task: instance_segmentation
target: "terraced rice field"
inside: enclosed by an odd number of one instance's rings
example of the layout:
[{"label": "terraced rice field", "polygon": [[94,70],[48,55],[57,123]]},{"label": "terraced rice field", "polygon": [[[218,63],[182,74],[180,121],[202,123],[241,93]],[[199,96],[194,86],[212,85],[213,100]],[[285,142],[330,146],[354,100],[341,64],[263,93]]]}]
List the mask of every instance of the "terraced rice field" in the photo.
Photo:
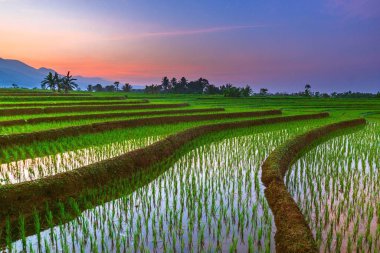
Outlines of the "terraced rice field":
[{"label": "terraced rice field", "polygon": [[135,93],[74,93],[63,97],[50,93],[0,91],[0,250],[6,252],[317,252],[378,252],[380,248],[380,154],[380,100],[273,97],[258,97],[231,99],[215,96],[189,95],[150,95]]},{"label": "terraced rice field", "polygon": [[380,173],[378,169],[380,165],[380,126],[378,122],[370,122],[363,130],[334,138],[320,145],[306,154],[294,165],[287,177],[287,184],[312,229],[319,247],[324,250],[353,252],[358,251],[370,252],[380,248]]}]

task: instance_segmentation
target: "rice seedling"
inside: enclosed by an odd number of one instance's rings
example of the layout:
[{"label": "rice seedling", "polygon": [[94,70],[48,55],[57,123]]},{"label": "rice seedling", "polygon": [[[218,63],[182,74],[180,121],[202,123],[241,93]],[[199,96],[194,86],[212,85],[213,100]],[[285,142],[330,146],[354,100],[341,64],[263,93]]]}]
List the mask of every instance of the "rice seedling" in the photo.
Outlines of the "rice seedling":
[{"label": "rice seedling", "polygon": [[[155,176],[140,174],[129,181],[121,179],[109,186],[91,190],[88,194],[51,207],[47,206],[44,214],[35,212],[30,221],[22,215],[12,224],[8,218],[0,232],[5,239],[3,251],[10,252],[241,252],[273,252],[275,248],[274,234],[276,230],[271,211],[265,199],[261,182],[261,164],[272,150],[292,136],[313,127],[333,121],[342,116],[353,102],[356,109],[351,111],[357,115],[369,109],[378,110],[378,102],[321,100],[297,98],[294,102],[284,98],[269,99],[259,98],[242,100],[218,98],[201,99],[197,96],[172,96],[169,103],[190,103],[189,109],[227,107],[229,112],[249,111],[253,108],[267,109],[284,108],[284,114],[293,115],[303,109],[316,112],[329,109],[333,119],[327,119],[236,130],[210,135],[195,141],[176,154],[172,161],[158,165],[160,172]],[[322,251],[357,251],[376,252],[380,242],[379,216],[380,212],[379,189],[379,126],[373,123],[363,131],[331,140],[309,152],[296,163],[286,176],[287,185],[303,212]],[[34,142],[4,147],[0,150],[0,186],[31,181],[72,170],[126,153],[151,144],[170,134],[193,127],[216,122],[232,122],[237,119],[210,120],[202,122],[191,122],[169,125],[146,126],[81,135],[76,137],[62,137],[56,140]],[[1,134],[27,133],[43,130],[90,124],[106,120],[95,115],[106,113],[77,111],[8,116],[2,115],[0,121],[21,121],[37,119],[34,124],[12,125],[0,129]],[[131,110],[131,115],[122,116],[123,110],[115,109],[112,119],[116,120],[155,116],[143,114],[148,110]],[[64,105],[75,102],[80,105],[99,103],[80,97],[76,98],[58,98]],[[49,101],[54,98],[23,97],[22,101],[39,99]],[[177,114],[183,115],[187,108],[171,110]],[[155,104],[168,103],[167,98],[154,100]],[[164,116],[163,110],[154,109]],[[17,102],[22,98],[9,98]],[[12,104],[7,101],[7,107],[12,108]],[[60,120],[52,123],[49,118]],[[135,97],[140,99],[144,96],[140,94]],[[193,111],[207,114],[212,112]],[[23,105],[15,108],[27,108]],[[117,102],[100,102],[105,104]],[[17,233],[12,232],[16,227]]]},{"label": "rice seedling", "polygon": [[61,153],[54,155],[17,161],[0,165],[0,184],[13,184],[42,178],[71,170],[91,164],[103,160],[108,159],[151,144],[161,139],[159,136],[150,137],[123,141],[100,146],[95,146],[83,149]]},{"label": "rice seedling", "polygon": [[[289,137],[305,130],[315,124],[320,124],[323,122],[312,122],[308,124],[293,123],[294,129],[279,129],[279,127],[265,127],[265,131],[252,134],[249,129],[240,130],[241,136],[224,138],[225,132],[213,137],[213,141],[202,139],[189,146],[189,151],[180,157],[166,172],[150,183],[131,194],[112,201],[103,203],[92,209],[84,211],[76,218],[57,226],[49,225],[51,228],[26,238],[26,242],[31,244],[34,251],[38,251],[38,239],[42,242],[40,247],[43,252],[47,244],[50,251],[83,251],[90,250],[94,252],[115,251],[119,252],[140,251],[161,251],[174,252],[199,251],[266,252],[274,250],[274,234],[275,228],[270,210],[266,202],[259,178],[261,163],[272,149],[283,142]],[[13,249],[22,249],[22,241],[11,242]],[[58,217],[69,217],[63,205],[59,212]],[[48,212],[47,221],[52,224],[53,214]],[[75,201],[69,204],[78,213]],[[216,141],[219,137],[223,141]],[[190,147],[196,145],[195,150]]]},{"label": "rice seedling", "polygon": [[375,211],[380,200],[379,173],[380,160],[378,155],[380,151],[380,124],[376,122],[371,122],[363,130],[334,138],[318,146],[304,155],[301,159],[297,161],[288,174],[286,178],[287,185],[289,190],[305,215],[321,249],[338,252],[344,251],[371,252],[375,249],[380,248],[379,235],[376,230],[380,213]]}]

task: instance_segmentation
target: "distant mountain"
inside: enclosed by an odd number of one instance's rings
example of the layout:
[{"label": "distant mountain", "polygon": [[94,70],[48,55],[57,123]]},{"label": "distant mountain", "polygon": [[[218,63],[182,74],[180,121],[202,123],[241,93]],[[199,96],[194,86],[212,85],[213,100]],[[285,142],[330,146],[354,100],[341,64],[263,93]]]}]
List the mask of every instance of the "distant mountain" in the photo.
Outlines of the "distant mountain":
[{"label": "distant mountain", "polygon": [[[38,69],[32,67],[20,61],[16,60],[8,59],[4,59],[0,58],[0,87],[9,87],[13,84],[17,84],[19,87],[32,88],[36,87],[40,88],[40,83],[49,72],[55,72],[55,70],[42,67]],[[93,77],[73,76],[77,79],[76,83],[84,90],[88,84],[95,84],[99,83],[103,85],[112,83],[112,82],[101,78]],[[67,74],[65,73],[59,73],[62,74]]]}]

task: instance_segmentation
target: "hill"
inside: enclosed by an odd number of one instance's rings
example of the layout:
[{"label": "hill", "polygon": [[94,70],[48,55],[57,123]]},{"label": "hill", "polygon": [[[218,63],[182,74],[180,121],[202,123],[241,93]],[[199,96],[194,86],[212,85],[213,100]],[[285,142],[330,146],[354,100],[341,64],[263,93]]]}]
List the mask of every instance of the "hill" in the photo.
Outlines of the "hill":
[{"label": "hill", "polygon": [[[20,61],[11,59],[6,59],[0,58],[0,87],[10,87],[12,84],[16,84],[21,87],[29,88],[40,87],[40,83],[49,72],[55,72],[55,70],[43,67],[38,69],[28,65]],[[104,85],[112,82],[110,81],[96,77],[91,77],[75,76],[78,84],[82,89],[86,88],[88,84],[95,84],[99,83]]]}]

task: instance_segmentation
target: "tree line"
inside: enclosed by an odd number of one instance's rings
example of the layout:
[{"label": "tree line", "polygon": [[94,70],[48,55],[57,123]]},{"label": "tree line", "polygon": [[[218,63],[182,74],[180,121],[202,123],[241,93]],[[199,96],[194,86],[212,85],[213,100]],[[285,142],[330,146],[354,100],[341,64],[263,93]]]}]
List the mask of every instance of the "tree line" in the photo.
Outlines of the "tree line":
[{"label": "tree line", "polygon": [[349,91],[340,93],[334,92],[330,93],[322,93],[317,91],[313,92],[310,84],[308,83],[304,86],[304,90],[296,93],[269,93],[268,88],[260,88],[257,93],[254,93],[251,87],[247,85],[242,88],[229,84],[223,85],[219,87],[209,83],[208,79],[200,78],[197,80],[189,82],[184,76],[178,82],[176,78],[169,79],[165,76],[162,80],[160,85],[154,84],[145,86],[144,92],[152,94],[157,93],[191,94],[220,94],[226,97],[247,97],[252,95],[263,96],[300,96],[304,97],[327,98],[331,97],[334,98],[380,98],[380,91],[376,94],[371,93],[355,92]]},{"label": "tree line", "polygon": [[49,89],[53,91],[54,92],[58,91],[59,92],[63,92],[67,93],[72,90],[77,89],[78,89],[78,85],[74,82],[78,79],[73,78],[73,77],[70,73],[70,71],[68,71],[67,75],[63,76],[60,76],[56,71],[55,73],[49,72],[48,74],[41,83],[41,88],[44,89]]},{"label": "tree line", "polygon": [[[336,98],[380,98],[380,91],[376,94],[371,93],[353,92],[349,91],[340,93],[335,92],[328,94],[329,93],[311,92],[311,84],[306,84],[303,91],[292,93],[269,93],[268,88],[260,88],[258,93],[254,94],[252,89],[248,84],[244,87],[237,87],[229,83],[219,87],[209,83],[208,79],[200,78],[189,82],[184,76],[179,81],[175,78],[169,79],[166,75],[158,86],[158,84],[146,85],[143,91],[150,94],[162,93],[185,94],[206,94],[210,95],[217,94],[223,95],[226,97],[248,97],[252,95],[267,96],[292,96],[315,97],[327,98],[331,97]],[[73,90],[80,90],[77,84],[74,82],[78,79],[74,79],[69,70],[66,75],[62,76],[55,72],[56,73],[49,72],[48,74],[41,83],[41,89],[49,89],[55,92],[63,92],[67,93]],[[87,86],[87,91],[92,92],[115,92],[119,91],[128,92],[132,91],[132,86],[128,83],[121,84],[118,80],[113,83],[114,84],[103,86],[101,84],[91,85],[91,84]],[[18,88],[18,85],[13,84],[13,88]]]},{"label": "tree line", "polygon": [[[91,84],[87,86],[87,91],[92,92],[111,92],[120,91],[120,83],[119,81],[115,81],[113,85],[107,85],[103,87],[101,84],[91,85]],[[121,91],[125,92],[129,92],[132,90],[132,86],[128,83],[123,84],[125,85],[121,85]]]},{"label": "tree line", "polygon": [[311,92],[311,85],[306,83],[304,91],[303,91],[295,93],[278,93],[272,94],[270,95],[283,96],[300,96],[304,97],[325,98],[380,98],[380,91],[376,94],[371,93],[355,92],[350,91],[338,93],[337,92],[327,93],[322,93],[318,91],[313,92],[312,90]]},{"label": "tree line", "polygon": [[200,78],[193,81],[189,81],[183,76],[179,81],[175,78],[170,79],[165,76],[162,80],[160,85],[154,84],[145,86],[144,92],[152,94],[155,93],[163,93],[186,94],[210,94],[208,95],[217,94],[222,94],[227,97],[247,97],[251,95],[252,91],[251,87],[247,85],[242,88],[233,86],[232,84],[223,85],[219,87],[209,83],[208,79]]}]

